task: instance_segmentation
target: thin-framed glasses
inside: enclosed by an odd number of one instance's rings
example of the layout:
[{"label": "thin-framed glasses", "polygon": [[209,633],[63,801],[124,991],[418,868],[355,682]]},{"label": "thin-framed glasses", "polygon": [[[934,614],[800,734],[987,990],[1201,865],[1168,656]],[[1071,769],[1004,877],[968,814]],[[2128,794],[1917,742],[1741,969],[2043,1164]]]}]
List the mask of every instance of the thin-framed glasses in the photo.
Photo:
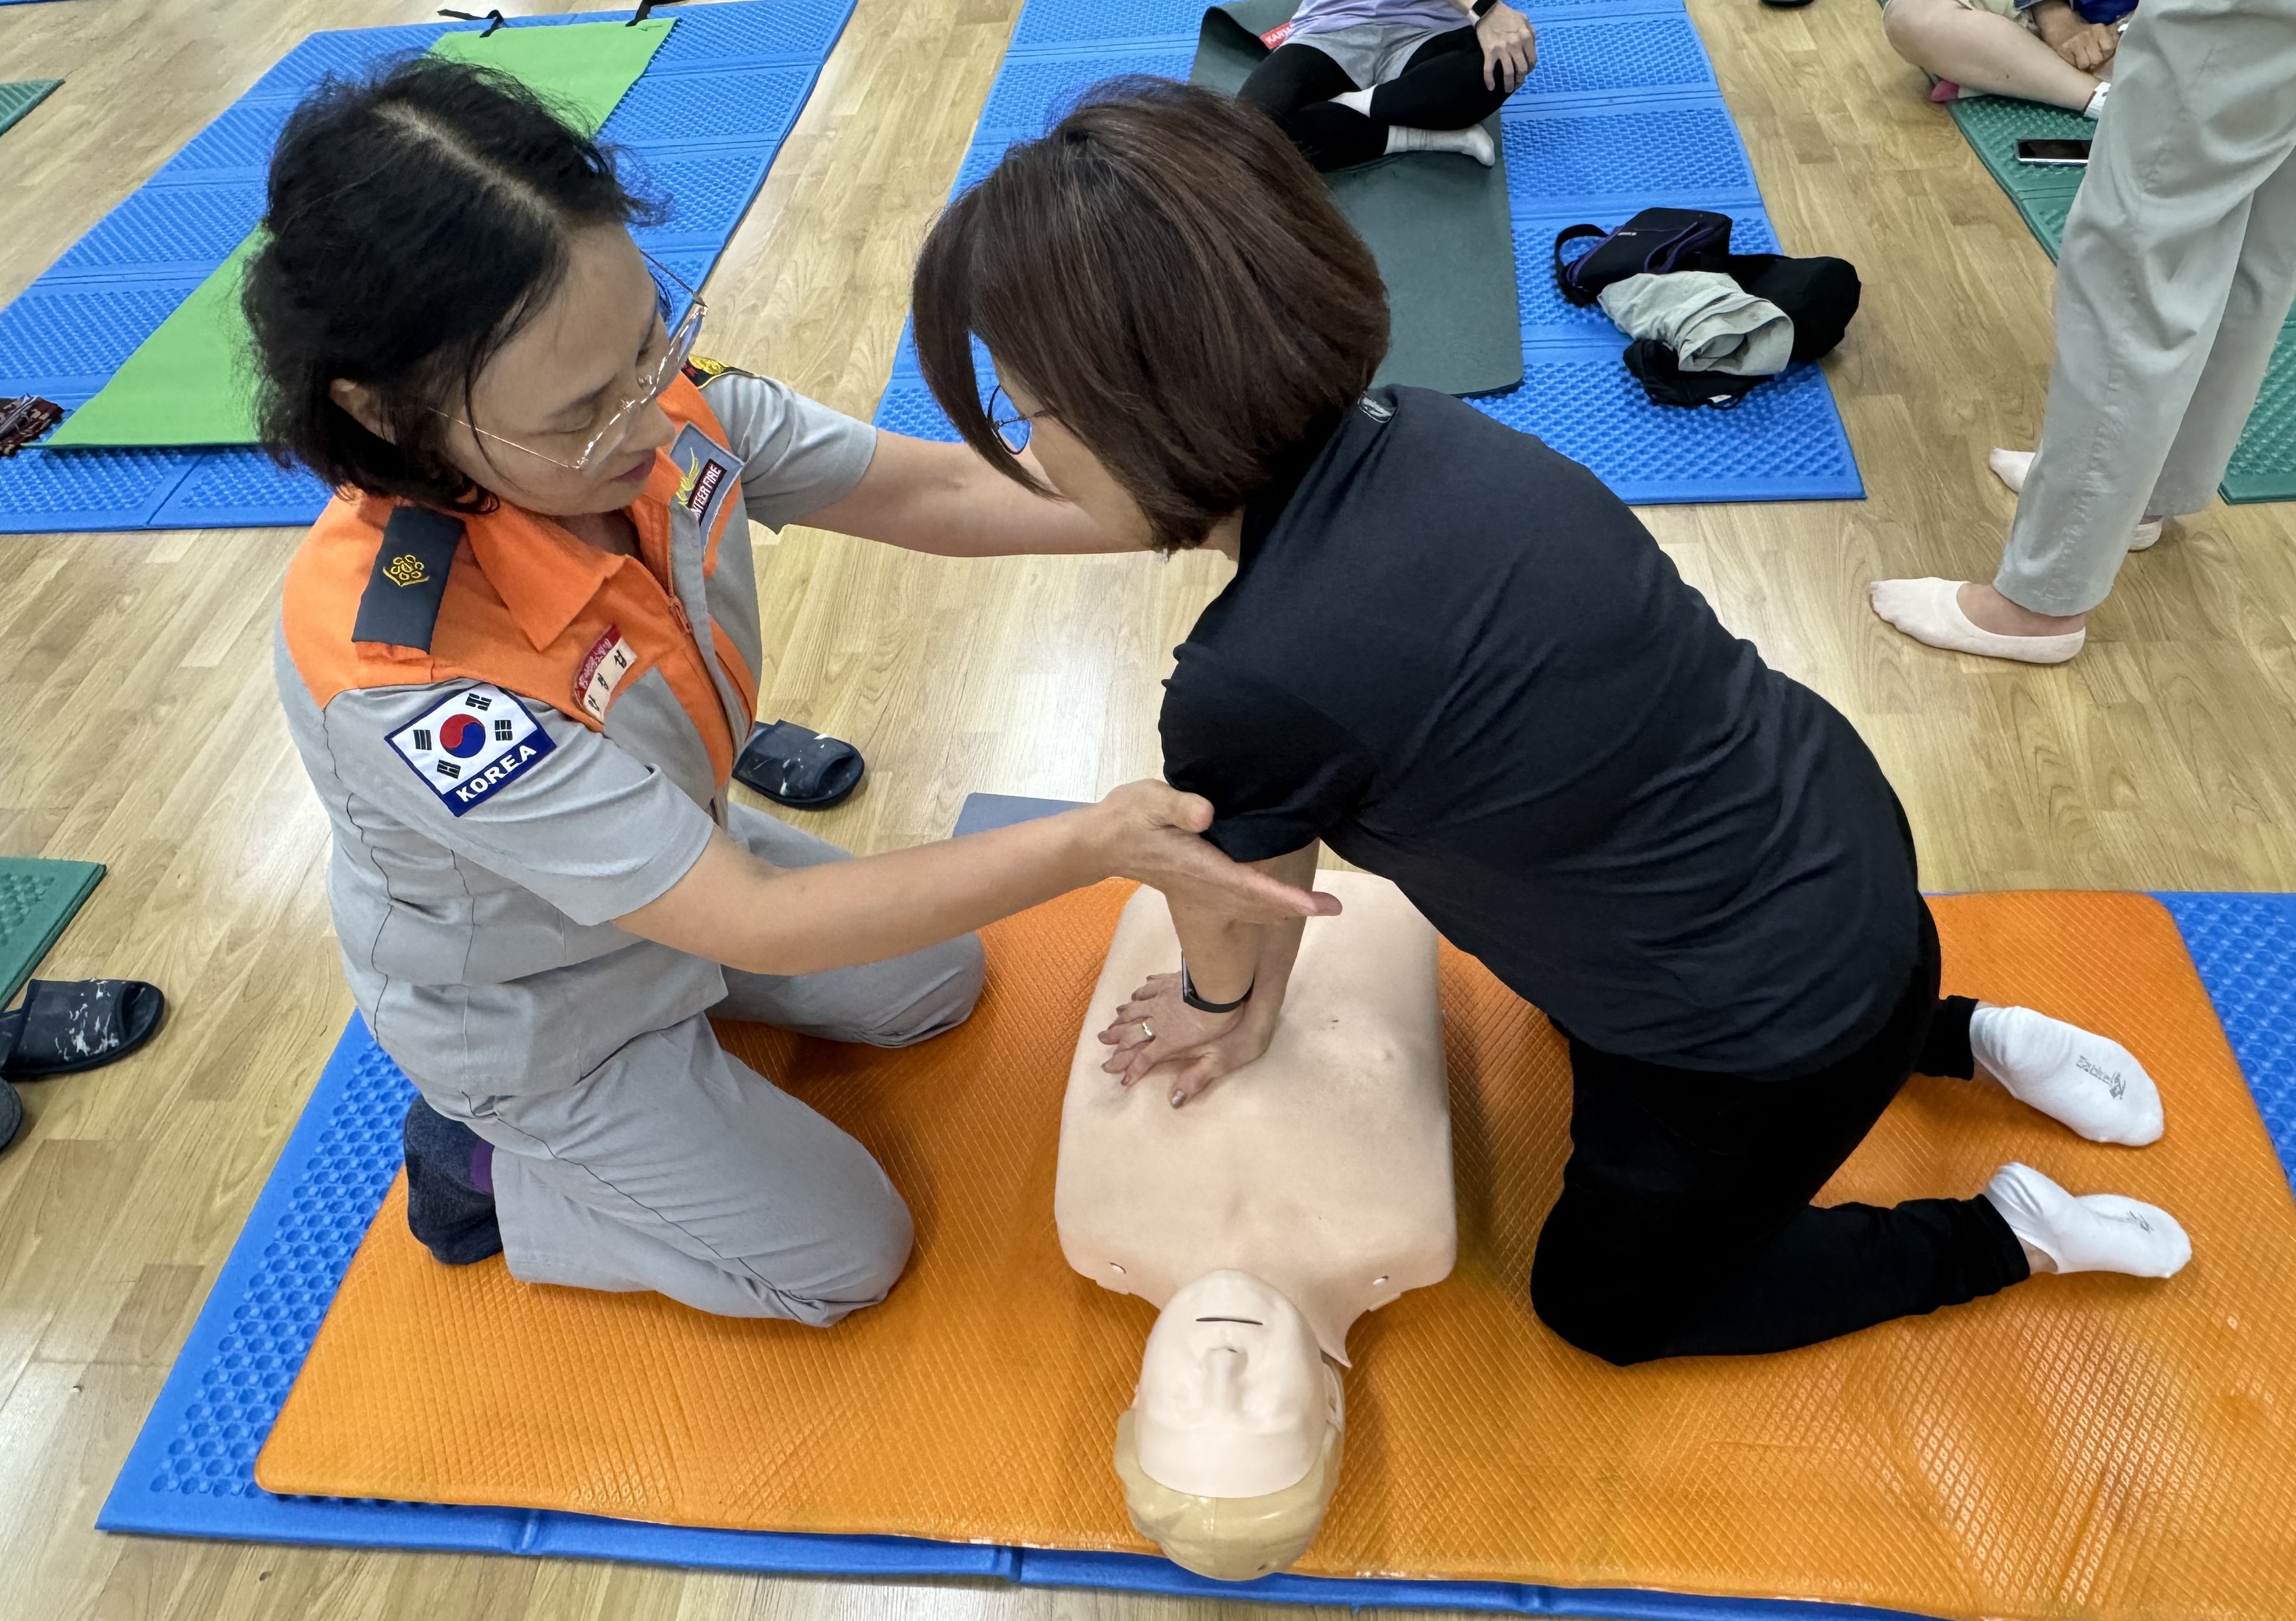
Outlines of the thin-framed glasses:
[{"label": "thin-framed glasses", "polygon": [[[637,416],[670,386],[691,355],[706,312],[706,304],[697,292],[668,268],[640,251],[656,276],[657,311],[668,331],[668,340],[659,358],[639,369],[632,391],[589,427],[547,437],[579,442],[579,449],[570,460],[521,440],[495,433],[444,411],[438,412],[481,438],[511,447],[569,471],[586,473],[618,453],[627,442]],[[685,293],[689,303],[673,328],[668,324],[672,304],[659,278],[665,278]]]},{"label": "thin-framed glasses", "polygon": [[1031,440],[1033,420],[1052,414],[1047,407],[1033,413],[1021,413],[1000,383],[994,389],[984,408],[1000,441],[1012,455],[1018,456],[1026,450]]}]

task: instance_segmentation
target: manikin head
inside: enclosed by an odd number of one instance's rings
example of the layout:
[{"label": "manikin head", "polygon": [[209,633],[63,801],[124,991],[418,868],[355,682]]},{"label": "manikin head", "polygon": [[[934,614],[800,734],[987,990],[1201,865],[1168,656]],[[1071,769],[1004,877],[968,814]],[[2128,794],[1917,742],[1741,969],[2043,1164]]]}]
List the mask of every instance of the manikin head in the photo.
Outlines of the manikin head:
[{"label": "manikin head", "polygon": [[1341,1386],[1304,1317],[1285,1296],[1250,1274],[1222,1270],[1198,1279],[1175,1293],[1150,1334],[1134,1406],[1119,1420],[1116,1462],[1135,1524],[1182,1567],[1218,1580],[1247,1580],[1289,1565],[1311,1543],[1337,1482],[1344,1418]]}]

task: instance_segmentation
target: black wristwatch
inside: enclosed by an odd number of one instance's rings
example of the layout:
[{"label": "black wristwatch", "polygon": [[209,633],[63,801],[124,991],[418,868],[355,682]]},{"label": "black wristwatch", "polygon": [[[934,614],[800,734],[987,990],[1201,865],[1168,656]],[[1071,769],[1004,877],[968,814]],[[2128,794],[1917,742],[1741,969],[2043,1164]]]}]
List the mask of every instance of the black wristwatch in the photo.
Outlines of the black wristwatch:
[{"label": "black wristwatch", "polygon": [[1250,984],[1242,995],[1229,1002],[1215,1003],[1201,997],[1194,988],[1189,971],[1184,959],[1181,976],[1183,1002],[1189,1007],[1200,1011],[1214,1014],[1230,1013],[1241,1008],[1250,1000],[1253,987]]},{"label": "black wristwatch", "polygon": [[1475,0],[1472,8],[1472,15],[1480,21],[1499,0]]}]

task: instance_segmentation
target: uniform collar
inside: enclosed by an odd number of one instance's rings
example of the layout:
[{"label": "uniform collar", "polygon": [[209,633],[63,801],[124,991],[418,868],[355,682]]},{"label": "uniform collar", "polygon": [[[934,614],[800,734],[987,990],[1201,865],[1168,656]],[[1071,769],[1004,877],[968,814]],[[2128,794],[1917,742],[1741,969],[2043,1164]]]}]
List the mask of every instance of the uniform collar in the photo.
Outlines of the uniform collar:
[{"label": "uniform collar", "polygon": [[552,520],[506,505],[471,523],[466,532],[478,564],[534,649],[539,651],[553,644],[624,564],[636,561],[588,547]]}]

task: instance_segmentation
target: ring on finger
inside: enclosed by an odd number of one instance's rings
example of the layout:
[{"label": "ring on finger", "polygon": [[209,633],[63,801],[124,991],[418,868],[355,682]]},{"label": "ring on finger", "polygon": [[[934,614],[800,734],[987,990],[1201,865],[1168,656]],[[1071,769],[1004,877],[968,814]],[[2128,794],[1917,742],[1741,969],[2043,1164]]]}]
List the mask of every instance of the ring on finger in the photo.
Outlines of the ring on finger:
[{"label": "ring on finger", "polygon": [[1154,1039],[1152,1029],[1147,1020],[1143,1019],[1138,1022],[1143,1032],[1143,1039],[1144,1042],[1152,1042]]}]

